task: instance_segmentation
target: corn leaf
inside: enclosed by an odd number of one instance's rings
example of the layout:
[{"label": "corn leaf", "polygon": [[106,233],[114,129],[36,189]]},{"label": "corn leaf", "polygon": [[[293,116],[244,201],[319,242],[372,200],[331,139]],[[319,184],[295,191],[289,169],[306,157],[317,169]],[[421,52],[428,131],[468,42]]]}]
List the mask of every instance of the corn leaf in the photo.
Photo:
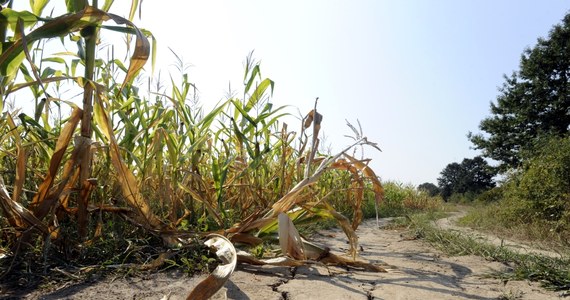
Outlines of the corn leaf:
[{"label": "corn leaf", "polygon": [[101,128],[103,133],[109,141],[109,151],[113,165],[118,173],[118,180],[124,197],[131,207],[135,208],[143,222],[150,229],[162,229],[163,225],[159,218],[153,213],[147,201],[142,196],[139,190],[135,176],[128,168],[126,164],[122,161],[120,151],[113,130],[102,101],[103,95],[99,90],[96,97],[95,96],[94,117]]},{"label": "corn leaf", "polygon": [[82,117],[82,110],[78,108],[74,108],[70,118],[60,133],[60,135],[56,143],[55,150],[50,160],[48,172],[42,183],[40,185],[36,194],[33,199],[31,204],[34,209],[35,215],[40,219],[46,216],[51,208],[53,201],[47,202],[45,200],[53,184],[64,156],[67,148],[69,145],[73,135],[74,131]]},{"label": "corn leaf", "polygon": [[[244,91],[246,94],[248,93],[256,77],[257,76],[261,77],[260,72],[260,67],[257,63],[257,65],[255,65],[251,73],[250,77],[247,82],[245,86]],[[246,68],[244,76],[244,80],[246,79],[248,74],[249,74],[249,65],[250,64],[246,63]]]},{"label": "corn leaf", "polygon": [[50,0],[30,0],[30,5],[32,9],[33,14],[37,15],[41,15],[43,11],[43,10],[49,1]]},{"label": "corn leaf", "polygon": [[2,177],[0,175],[0,207],[10,226],[21,229],[26,229],[26,224],[23,217],[19,214],[16,205],[19,203],[14,202],[10,197],[8,192],[6,188]]},{"label": "corn leaf", "polygon": [[[134,29],[136,37],[135,46],[131,59],[130,65],[121,88],[121,90],[134,79],[136,75],[142,68],[148,59],[150,51],[150,45],[148,40],[142,32],[133,23],[128,20],[118,16],[90,6],[76,13],[61,16],[48,21],[27,35],[27,42],[29,47],[38,39],[45,39],[62,36],[70,33],[78,31],[88,26],[100,24],[104,21],[112,19],[116,23],[122,25],[126,25]],[[23,58],[23,54],[24,40],[18,39],[9,47],[3,51],[0,57],[0,74],[11,76],[16,72]],[[68,1],[68,10],[74,11],[77,9],[75,1]]]},{"label": "corn leaf", "polygon": [[221,289],[233,272],[237,263],[237,255],[236,250],[231,242],[223,236],[216,234],[211,234],[210,237],[204,244],[212,249],[216,251],[216,255],[222,262],[208,277],[197,285],[186,298],[189,300],[204,300],[208,299]]},{"label": "corn leaf", "polygon": [[376,212],[377,224],[378,222],[378,208],[382,201],[384,197],[384,190],[378,177],[372,169],[368,165],[361,161],[345,153],[344,152],[344,156],[348,158],[348,159],[357,169],[361,170],[364,176],[368,178],[372,183],[375,196],[375,202]]},{"label": "corn leaf", "polygon": [[295,227],[291,220],[286,213],[281,213],[278,215],[279,237],[279,241],[280,245],[283,255],[287,255],[293,259],[302,260],[306,260],[306,257],[304,253],[303,245],[300,234]]},{"label": "corn leaf", "polygon": [[274,86],[274,82],[270,79],[266,78],[257,86],[254,92],[250,97],[244,109],[245,109],[246,112],[249,112],[261,99],[268,87],[271,87],[271,93],[273,93]]}]

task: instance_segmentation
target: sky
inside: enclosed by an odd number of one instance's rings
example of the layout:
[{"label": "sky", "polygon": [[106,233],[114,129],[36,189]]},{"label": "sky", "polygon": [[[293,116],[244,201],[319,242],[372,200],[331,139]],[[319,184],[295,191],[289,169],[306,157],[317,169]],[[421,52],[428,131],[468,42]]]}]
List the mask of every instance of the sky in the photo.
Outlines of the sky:
[{"label": "sky", "polygon": [[[165,5],[165,1],[147,0],[142,2],[142,18],[134,22],[152,32],[158,43],[158,66],[169,66],[174,60],[170,48],[191,65],[189,75],[200,91],[200,100],[206,107],[226,98],[230,84],[233,90],[242,91],[244,57],[252,51],[261,64],[261,75],[276,82],[272,100],[276,106],[291,105],[289,111],[298,117],[298,110],[304,115],[313,108],[315,98],[319,96],[318,111],[324,116],[322,126],[324,144],[334,152],[343,148],[352,141],[344,136],[352,134],[345,122],[360,122],[365,136],[378,143],[383,152],[365,147],[364,157],[373,159],[369,164],[383,180],[394,180],[406,184],[436,183],[440,173],[447,164],[479,155],[467,138],[468,132],[479,132],[478,124],[489,114],[490,102],[495,100],[504,81],[503,76],[517,70],[522,52],[535,44],[538,37],[546,37],[553,25],[558,23],[570,9],[570,2],[549,0],[471,1],[440,0],[430,1],[327,0],[297,1],[170,1],[171,5]],[[300,124],[299,120],[292,118],[288,127],[296,131]]]},{"label": "sky", "polygon": [[[142,4],[141,19],[134,19],[135,24],[152,32],[158,43],[157,67],[164,79],[176,60],[169,48],[191,66],[188,70],[190,79],[199,88],[199,98],[204,107],[210,107],[227,97],[230,85],[235,92],[243,89],[243,64],[250,51],[261,63],[261,75],[276,82],[271,101],[277,106],[292,106],[287,110],[295,116],[309,112],[314,107],[314,98],[319,97],[318,110],[323,116],[321,142],[334,153],[352,142],[344,136],[352,134],[345,120],[355,124],[359,121],[366,137],[379,144],[382,152],[365,147],[364,157],[372,159],[370,165],[381,179],[416,185],[426,182],[437,184],[437,179],[447,164],[479,155],[467,138],[468,132],[479,133],[478,124],[489,114],[490,102],[495,100],[504,81],[503,76],[517,70],[522,52],[536,43],[537,38],[547,36],[549,31],[570,9],[570,2],[559,0],[458,1],[454,0],[410,1],[352,0],[270,1],[252,0],[244,1],[144,0]],[[124,16],[128,15],[130,1],[121,0],[114,3],[111,12]],[[300,127],[300,120],[290,116],[286,121],[292,131]]]}]

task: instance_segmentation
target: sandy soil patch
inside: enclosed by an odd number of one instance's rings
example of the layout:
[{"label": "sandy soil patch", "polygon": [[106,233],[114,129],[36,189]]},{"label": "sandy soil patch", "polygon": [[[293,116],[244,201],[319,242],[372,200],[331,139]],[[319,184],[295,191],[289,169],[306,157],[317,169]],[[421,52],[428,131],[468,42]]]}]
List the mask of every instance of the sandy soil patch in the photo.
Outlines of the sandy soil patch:
[{"label": "sandy soil patch", "polygon": [[[448,257],[420,240],[412,240],[405,238],[405,230],[378,229],[375,220],[368,220],[362,223],[358,231],[361,248],[361,258],[383,265],[388,265],[389,273],[372,273],[317,265],[295,268],[240,265],[222,290],[213,298],[220,299],[425,299],[552,299],[559,298],[558,293],[544,290],[536,283],[525,281],[505,281],[485,277],[490,271],[502,270],[508,267],[498,262],[491,262],[475,256]],[[35,291],[27,294],[16,294],[0,296],[4,299],[14,298],[33,299],[134,299],[184,299],[188,293],[204,276],[192,277],[174,271],[148,275],[144,278],[106,278],[94,281],[55,287],[50,290]],[[344,234],[338,229],[322,231],[314,237],[315,241],[330,247],[335,253],[343,253],[349,248]],[[454,219],[448,220],[446,222],[452,225]]]}]

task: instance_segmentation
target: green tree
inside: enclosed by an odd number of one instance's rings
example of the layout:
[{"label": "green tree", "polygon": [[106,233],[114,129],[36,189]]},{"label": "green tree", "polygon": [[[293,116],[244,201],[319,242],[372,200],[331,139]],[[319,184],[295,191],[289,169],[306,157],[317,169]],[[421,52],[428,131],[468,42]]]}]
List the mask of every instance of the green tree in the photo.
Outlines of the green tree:
[{"label": "green tree", "polygon": [[477,156],[472,159],[465,158],[461,163],[450,163],[442,170],[441,175],[438,179],[438,183],[441,195],[446,201],[450,196],[454,194],[463,194],[468,193],[479,194],[494,187],[495,185],[493,178],[495,174],[493,170],[481,156]]},{"label": "green tree", "polygon": [[433,197],[434,196],[438,195],[440,192],[439,188],[434,184],[432,183],[427,182],[423,183],[418,186],[418,190],[423,191],[425,191],[428,195]]},{"label": "green tree", "polygon": [[562,136],[568,132],[570,123],[570,14],[567,14],[560,24],[554,26],[547,38],[539,38],[536,45],[532,48],[527,48],[521,56],[520,69],[509,77],[505,75],[505,81],[500,90],[496,103],[491,103],[491,116],[482,120],[479,127],[486,134],[475,134],[469,133],[468,137],[477,149],[483,150],[483,156],[499,161],[501,171],[519,167],[522,160],[521,151],[531,149],[533,144],[539,137],[547,135]]}]

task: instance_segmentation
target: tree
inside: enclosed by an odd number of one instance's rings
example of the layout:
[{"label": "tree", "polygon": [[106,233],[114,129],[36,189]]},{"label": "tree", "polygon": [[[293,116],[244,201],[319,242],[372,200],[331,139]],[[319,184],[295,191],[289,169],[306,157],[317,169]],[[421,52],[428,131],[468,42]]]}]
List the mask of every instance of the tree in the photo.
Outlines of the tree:
[{"label": "tree", "polygon": [[439,188],[434,184],[432,183],[426,182],[422,184],[421,183],[418,187],[418,190],[423,191],[425,191],[428,195],[433,197],[434,196],[438,195],[440,192]]},{"label": "tree", "polygon": [[547,38],[539,38],[536,45],[532,48],[527,48],[522,54],[520,64],[520,70],[509,77],[505,75],[505,82],[501,88],[496,103],[491,103],[491,116],[482,120],[479,127],[485,134],[475,134],[469,133],[468,137],[477,149],[483,150],[483,156],[499,161],[501,171],[519,167],[522,160],[521,151],[531,149],[537,139],[546,135],[562,136],[569,132],[570,115],[570,14],[567,14],[560,24],[554,26]]},{"label": "tree", "polygon": [[470,192],[476,194],[478,194],[494,187],[495,184],[492,178],[496,174],[481,156],[477,156],[472,159],[465,158],[461,163],[450,163],[442,170],[441,175],[438,179],[438,184],[443,198],[447,200],[452,194],[464,194]]}]

